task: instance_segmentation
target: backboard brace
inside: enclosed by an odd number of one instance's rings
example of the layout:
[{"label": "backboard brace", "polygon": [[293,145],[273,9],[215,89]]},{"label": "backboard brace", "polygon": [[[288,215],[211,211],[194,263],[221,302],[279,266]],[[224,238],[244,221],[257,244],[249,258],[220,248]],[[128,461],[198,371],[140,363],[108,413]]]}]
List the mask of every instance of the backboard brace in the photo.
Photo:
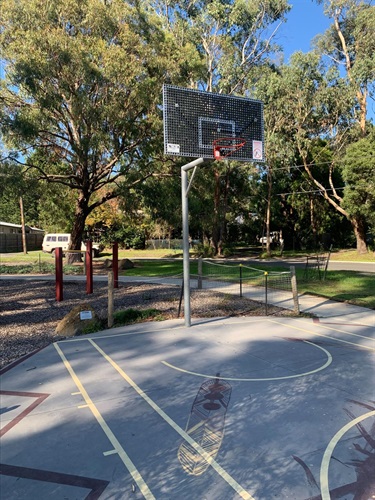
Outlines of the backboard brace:
[{"label": "backboard brace", "polygon": [[168,155],[209,159],[220,159],[228,157],[233,160],[249,162],[264,162],[264,141],[263,102],[256,100],[234,96],[183,88],[171,85],[163,85],[164,142],[164,152]]}]

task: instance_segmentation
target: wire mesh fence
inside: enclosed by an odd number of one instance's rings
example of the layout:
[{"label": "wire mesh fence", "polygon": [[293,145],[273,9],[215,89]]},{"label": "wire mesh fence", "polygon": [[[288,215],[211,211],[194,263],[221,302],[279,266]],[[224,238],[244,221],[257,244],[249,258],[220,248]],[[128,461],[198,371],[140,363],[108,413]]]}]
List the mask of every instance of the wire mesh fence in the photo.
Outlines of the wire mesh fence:
[{"label": "wire mesh fence", "polygon": [[271,272],[242,265],[234,264],[223,264],[214,262],[207,260],[200,259],[198,265],[198,275],[192,276],[191,287],[195,286],[199,289],[207,289],[214,290],[244,297],[258,302],[265,303],[267,315],[267,305],[273,305],[293,310],[294,312],[299,313],[298,297],[294,268],[283,272]]}]

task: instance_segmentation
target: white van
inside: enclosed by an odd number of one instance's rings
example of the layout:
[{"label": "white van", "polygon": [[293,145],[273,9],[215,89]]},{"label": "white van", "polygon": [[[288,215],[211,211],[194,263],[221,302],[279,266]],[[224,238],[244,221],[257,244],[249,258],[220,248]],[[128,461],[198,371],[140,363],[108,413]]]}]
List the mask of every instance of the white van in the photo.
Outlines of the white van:
[{"label": "white van", "polygon": [[[55,249],[61,247],[63,251],[67,251],[71,240],[71,235],[68,233],[48,233],[50,234],[45,234],[42,245],[43,252],[48,253],[54,253]],[[93,243],[92,247],[93,249],[93,253],[94,257],[98,257],[101,250],[100,244]],[[82,241],[81,251],[86,251],[86,246]]]}]

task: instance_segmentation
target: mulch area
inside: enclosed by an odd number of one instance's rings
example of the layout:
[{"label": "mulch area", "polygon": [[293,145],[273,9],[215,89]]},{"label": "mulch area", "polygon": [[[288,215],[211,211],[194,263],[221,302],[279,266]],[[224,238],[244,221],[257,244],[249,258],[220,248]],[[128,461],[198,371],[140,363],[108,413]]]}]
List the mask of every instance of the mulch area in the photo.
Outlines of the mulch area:
[{"label": "mulch area", "polygon": [[[93,294],[87,295],[85,282],[64,282],[64,301],[55,302],[55,281],[41,281],[37,279],[31,281],[25,280],[0,279],[1,300],[0,309],[0,369],[16,359],[62,338],[55,330],[58,323],[74,306],[85,303],[90,305],[105,325],[108,309],[108,291],[106,282],[95,282]],[[141,283],[133,284],[124,284],[120,283],[114,294],[114,310],[139,309],[157,309],[164,319],[176,319],[179,311],[181,288],[177,286]],[[191,312],[192,318],[239,316],[265,316],[265,308],[263,304],[233,295],[205,290],[191,290]],[[267,314],[279,316],[294,315],[291,311],[269,305]],[[94,273],[106,274],[105,263],[94,263]],[[181,316],[183,316],[183,302]]]}]

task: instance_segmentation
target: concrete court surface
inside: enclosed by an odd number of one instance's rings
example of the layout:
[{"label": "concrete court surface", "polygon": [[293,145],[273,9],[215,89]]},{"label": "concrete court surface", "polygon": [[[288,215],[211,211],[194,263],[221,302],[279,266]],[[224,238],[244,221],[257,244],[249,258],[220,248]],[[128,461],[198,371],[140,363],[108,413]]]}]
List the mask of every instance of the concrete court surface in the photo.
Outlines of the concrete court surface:
[{"label": "concrete court surface", "polygon": [[1,385],[1,499],[163,499],[222,500],[243,498],[251,500],[290,499],[354,499],[375,499],[375,336],[372,312],[368,316],[357,323],[345,318],[293,318],[259,317],[194,320],[192,328],[186,328],[182,320],[139,324],[63,341],[45,348],[4,373]]}]

